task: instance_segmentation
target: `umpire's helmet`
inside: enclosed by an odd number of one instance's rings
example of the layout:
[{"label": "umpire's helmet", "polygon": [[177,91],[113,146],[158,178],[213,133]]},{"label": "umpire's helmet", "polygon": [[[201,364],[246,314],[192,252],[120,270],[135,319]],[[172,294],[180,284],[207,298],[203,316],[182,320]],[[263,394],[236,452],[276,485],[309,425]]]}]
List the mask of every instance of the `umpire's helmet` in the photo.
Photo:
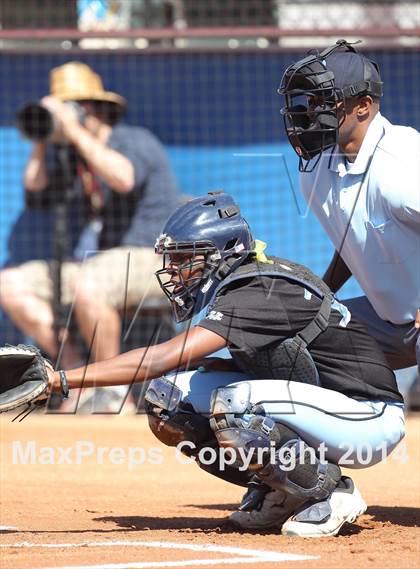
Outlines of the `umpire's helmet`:
[{"label": "umpire's helmet", "polygon": [[278,92],[285,97],[285,106],[281,109],[288,138],[300,159],[299,167],[300,171],[309,171],[316,165],[309,163],[304,164],[302,160],[309,161],[326,149],[336,144],[337,140],[338,130],[345,117],[344,105],[338,105],[348,98],[369,95],[375,98],[382,97],[382,85],[378,65],[364,56],[345,40],[338,40],[335,45],[320,52],[313,53],[286,68]]},{"label": "umpire's helmet", "polygon": [[[254,243],[248,224],[241,214],[239,207],[230,195],[223,192],[210,192],[205,196],[194,199],[179,207],[169,218],[156,242],[155,249],[156,253],[164,255],[163,268],[155,273],[161,287],[171,302],[177,322],[182,322],[196,314],[208,304],[218,283],[245,260],[254,247]],[[193,266],[198,255],[201,263],[205,262],[204,270],[199,277],[183,279],[182,270]],[[174,254],[187,254],[188,261],[174,269],[173,264],[169,268],[167,255]],[[171,278],[176,272],[177,282],[172,282]]]}]

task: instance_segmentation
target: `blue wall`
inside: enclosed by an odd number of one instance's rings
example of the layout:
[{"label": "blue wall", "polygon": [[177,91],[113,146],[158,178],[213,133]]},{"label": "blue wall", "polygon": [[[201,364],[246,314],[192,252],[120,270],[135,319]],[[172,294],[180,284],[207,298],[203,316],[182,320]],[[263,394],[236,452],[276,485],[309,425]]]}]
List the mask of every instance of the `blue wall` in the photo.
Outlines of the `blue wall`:
[{"label": "blue wall", "polygon": [[[281,100],[276,91],[285,68],[294,60],[303,56],[303,52],[273,53],[238,53],[200,54],[176,53],[172,54],[120,53],[70,55],[63,54],[0,54],[0,83],[2,87],[2,104],[0,108],[0,126],[12,126],[16,109],[29,100],[36,100],[48,92],[48,73],[51,68],[73,59],[82,60],[93,67],[103,78],[106,87],[125,96],[130,102],[128,122],[147,126],[166,143],[173,145],[205,145],[248,144],[275,142],[284,137],[279,111]],[[379,63],[384,86],[383,112],[392,122],[420,127],[419,74],[419,51],[399,50],[394,52],[365,52]]]}]

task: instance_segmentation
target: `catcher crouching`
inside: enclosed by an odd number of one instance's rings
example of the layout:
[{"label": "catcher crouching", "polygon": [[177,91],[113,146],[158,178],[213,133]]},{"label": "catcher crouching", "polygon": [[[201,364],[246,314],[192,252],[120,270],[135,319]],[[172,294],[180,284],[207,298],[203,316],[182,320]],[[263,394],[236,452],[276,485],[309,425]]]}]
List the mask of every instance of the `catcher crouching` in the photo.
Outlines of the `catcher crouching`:
[{"label": "catcher crouching", "polygon": [[[353,522],[367,507],[351,478],[342,475],[341,464],[349,468],[368,468],[387,456],[404,437],[404,405],[393,374],[377,345],[364,328],[334,296],[324,282],[305,267],[288,260],[265,256],[263,243],[255,240],[235,201],[229,195],[219,191],[190,201],[172,213],[156,243],[156,253],[163,256],[163,268],[156,273],[159,283],[171,303],[176,321],[184,322],[206,309],[198,323],[165,343],[131,351],[111,359],[68,371],[54,371],[34,347],[10,346],[0,349],[0,368],[7,381],[1,385],[0,412],[26,404],[44,405],[50,392],[61,392],[64,398],[74,388],[125,385],[152,379],[145,396],[150,428],[159,440],[170,446],[181,445],[185,453],[196,458],[197,464],[209,473],[248,488],[238,509],[230,517],[231,522],[243,529],[281,528],[282,535],[317,537],[336,535],[345,522]],[[221,464],[220,451],[212,465],[200,462],[199,450],[207,447],[230,454],[231,460]],[[224,347],[230,352],[231,359],[206,358]]]}]

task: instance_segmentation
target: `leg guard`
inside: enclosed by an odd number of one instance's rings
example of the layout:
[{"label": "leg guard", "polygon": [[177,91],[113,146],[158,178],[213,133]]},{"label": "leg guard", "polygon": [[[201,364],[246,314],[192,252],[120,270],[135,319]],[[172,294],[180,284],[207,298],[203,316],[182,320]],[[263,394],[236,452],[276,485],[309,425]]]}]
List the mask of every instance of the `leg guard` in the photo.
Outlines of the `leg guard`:
[{"label": "leg guard", "polygon": [[[150,427],[154,435],[167,446],[175,446],[184,441],[190,441],[195,445],[193,449],[186,448],[185,453],[192,457],[197,455],[201,448],[208,447],[218,449],[218,444],[215,438],[214,433],[210,427],[208,418],[194,412],[190,405],[182,401],[182,391],[171,382],[163,378],[152,380],[145,395],[146,403],[145,407]],[[202,464],[197,456],[197,464],[205,471],[226,481],[237,485],[246,486],[251,478],[252,473],[241,471],[228,465],[221,469],[218,460],[213,464]]]},{"label": "leg guard", "polygon": [[209,424],[209,420],[205,417],[195,412],[189,404],[182,402],[182,391],[175,385],[164,378],[159,378],[152,380],[145,394],[146,403],[145,407],[149,423],[151,430],[156,437],[167,446],[177,446],[180,442],[187,441],[191,441],[196,447],[207,441],[214,440],[214,435]]},{"label": "leg guard", "polygon": [[[197,455],[196,462],[201,469],[227,482],[240,486],[247,487],[253,476],[253,471],[239,470],[233,466],[227,465],[223,465],[223,470],[220,466],[219,460],[217,460],[212,464],[205,464],[201,463]],[[218,447],[216,439],[214,439],[214,447],[217,451]],[[210,446],[210,444],[206,444],[206,446]]]},{"label": "leg guard", "polygon": [[282,439],[275,455],[275,460],[268,463],[258,471],[259,478],[273,488],[280,489],[305,501],[310,500],[322,500],[330,496],[336,487],[341,477],[341,471],[338,465],[320,461],[316,455],[315,451],[287,427],[278,423],[274,425]]},{"label": "leg guard", "polygon": [[320,461],[316,455],[315,450],[308,446],[297,434],[287,427],[263,415],[264,411],[261,407],[257,409],[250,404],[250,386],[246,382],[233,386],[221,388],[215,391],[212,400],[212,417],[209,422],[221,447],[231,447],[236,450],[243,449],[251,459],[249,468],[253,470],[263,482],[272,488],[282,490],[304,501],[311,499],[321,500],[329,496],[338,484],[341,474],[340,468],[336,465]]}]

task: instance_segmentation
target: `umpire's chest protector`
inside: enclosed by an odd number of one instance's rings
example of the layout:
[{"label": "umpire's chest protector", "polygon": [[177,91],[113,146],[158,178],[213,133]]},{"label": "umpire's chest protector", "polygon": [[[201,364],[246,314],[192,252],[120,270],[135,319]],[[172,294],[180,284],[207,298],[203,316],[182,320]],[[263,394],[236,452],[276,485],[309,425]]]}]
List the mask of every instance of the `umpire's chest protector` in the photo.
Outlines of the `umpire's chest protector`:
[{"label": "umpire's chest protector", "polygon": [[324,282],[303,265],[272,256],[268,262],[253,262],[238,268],[225,278],[216,289],[208,310],[209,312],[217,296],[233,282],[260,276],[283,278],[293,282],[302,287],[302,298],[305,289],[322,299],[318,312],[310,323],[293,337],[273,343],[263,349],[257,349],[251,346],[242,346],[228,347],[231,355],[235,362],[242,371],[260,379],[277,379],[289,381],[296,381],[320,385],[318,372],[308,347],[328,326],[331,309],[331,305],[334,300],[333,294]]}]

